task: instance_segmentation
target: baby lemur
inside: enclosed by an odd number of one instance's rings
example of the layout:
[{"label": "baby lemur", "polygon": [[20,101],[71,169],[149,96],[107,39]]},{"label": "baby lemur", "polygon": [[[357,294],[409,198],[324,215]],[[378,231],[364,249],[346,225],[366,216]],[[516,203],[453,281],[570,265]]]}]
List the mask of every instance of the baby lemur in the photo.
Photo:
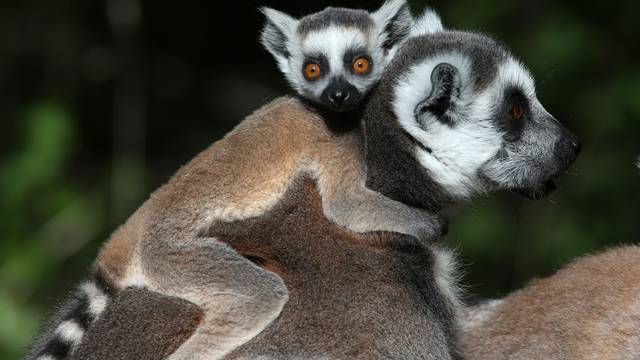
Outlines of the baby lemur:
[{"label": "baby lemur", "polygon": [[397,48],[410,34],[412,19],[406,0],[389,0],[380,9],[372,13],[362,10],[329,7],[319,12],[296,19],[282,12],[268,8],[262,8],[267,20],[262,32],[261,41],[268,51],[274,56],[280,69],[289,83],[298,94],[334,111],[343,111],[355,109],[371,89],[379,80],[386,66],[392,58]]},{"label": "baby lemur", "polygon": [[[60,321],[51,331],[54,341],[41,341],[33,352],[33,358],[68,354],[80,341],[87,325],[103,311],[110,295],[128,287],[140,287],[193,302],[203,310],[204,318],[194,334],[170,358],[175,359],[272,357],[312,357],[411,358],[450,359],[447,337],[451,335],[457,304],[449,252],[428,242],[439,230],[435,214],[448,204],[488,190],[509,189],[538,198],[551,190],[551,179],[562,174],[577,156],[578,141],[539,104],[530,74],[503,46],[480,34],[444,30],[431,12],[416,23],[415,30],[383,75],[381,83],[367,101],[362,121],[337,130],[313,108],[298,99],[284,98],[273,101],[244,120],[233,131],[192,160],[146,201],[103,247],[96,263],[96,279],[82,284],[75,305],[60,314]],[[314,230],[319,217],[317,211],[280,226],[263,215],[295,213],[299,207],[282,206],[297,201],[297,189],[311,188],[303,178],[311,180],[317,190],[322,217],[333,225],[325,230],[340,240],[344,238],[393,259],[405,258],[412,266],[391,266],[379,261],[377,271],[367,271],[359,252],[349,251],[342,263],[349,271],[330,268],[333,278],[315,278],[326,292],[318,292],[305,276],[323,270],[321,259],[305,259],[305,249],[298,249],[294,264],[279,263],[277,257],[267,262],[240,254],[243,242],[263,238],[273,241]],[[345,286],[333,291],[332,281],[353,283],[358,276],[385,276],[384,287],[351,294],[363,288]],[[405,242],[389,245],[363,233],[376,231],[410,235]],[[354,337],[345,316],[376,328],[372,334]],[[318,311],[314,324],[292,321],[292,316]],[[335,299],[349,299],[339,307],[315,305],[335,295]],[[299,326],[328,330],[309,339]],[[311,273],[293,271],[309,265]],[[240,235],[236,248],[229,246]],[[281,313],[289,298],[288,312]],[[274,249],[252,249],[261,253]],[[271,346],[277,338],[280,346]]]}]

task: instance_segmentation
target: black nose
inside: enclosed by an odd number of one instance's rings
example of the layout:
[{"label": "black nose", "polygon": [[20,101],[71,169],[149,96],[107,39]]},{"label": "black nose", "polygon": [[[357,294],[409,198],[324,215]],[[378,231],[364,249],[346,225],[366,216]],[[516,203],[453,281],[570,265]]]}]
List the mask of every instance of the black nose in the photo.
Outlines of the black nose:
[{"label": "black nose", "polygon": [[576,155],[580,154],[581,150],[582,150],[582,146],[581,142],[577,139],[576,139],[570,143],[573,149],[576,154]]},{"label": "black nose", "polygon": [[556,156],[562,163],[563,167],[568,167],[574,162],[581,151],[582,147],[580,140],[574,135],[568,131],[564,131],[562,138],[556,143],[554,150]]},{"label": "black nose", "polygon": [[361,95],[356,87],[355,87],[342,78],[338,78],[332,80],[324,90],[321,95],[321,103],[325,105],[329,108],[338,111],[345,111],[353,108],[361,98]]},{"label": "black nose", "polygon": [[336,90],[331,92],[328,96],[329,99],[332,103],[337,104],[341,104],[349,99],[350,95],[350,93],[346,90],[339,89],[341,90]]}]

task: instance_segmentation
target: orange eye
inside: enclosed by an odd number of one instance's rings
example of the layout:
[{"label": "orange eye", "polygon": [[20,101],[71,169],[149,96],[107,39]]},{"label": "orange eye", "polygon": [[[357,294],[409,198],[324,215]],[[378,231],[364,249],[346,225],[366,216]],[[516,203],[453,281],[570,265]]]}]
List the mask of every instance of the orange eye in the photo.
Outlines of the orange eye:
[{"label": "orange eye", "polygon": [[319,64],[315,63],[307,63],[304,68],[304,74],[307,80],[313,80],[317,78],[321,75],[321,68]]},{"label": "orange eye", "polygon": [[361,58],[358,58],[354,61],[352,66],[355,73],[362,75],[368,73],[368,72],[370,68],[370,62],[367,58],[363,57],[359,57]]},{"label": "orange eye", "polygon": [[519,105],[513,105],[511,112],[512,115],[515,120],[521,120],[524,114],[524,109]]}]

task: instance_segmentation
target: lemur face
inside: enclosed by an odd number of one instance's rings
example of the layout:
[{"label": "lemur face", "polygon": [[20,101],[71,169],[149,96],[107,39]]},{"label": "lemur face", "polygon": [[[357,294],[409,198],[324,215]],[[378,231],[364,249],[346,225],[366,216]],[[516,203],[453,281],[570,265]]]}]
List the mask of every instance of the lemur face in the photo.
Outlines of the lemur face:
[{"label": "lemur face", "polygon": [[400,125],[413,140],[415,159],[445,191],[457,198],[467,198],[476,193],[497,189],[509,189],[531,198],[541,198],[554,189],[553,179],[561,175],[575,160],[580,150],[579,140],[546,111],[536,96],[534,82],[528,71],[504,48],[491,38],[479,34],[444,31],[412,38],[398,55],[403,73],[393,87],[393,110]]},{"label": "lemur face", "polygon": [[384,69],[395,52],[396,47],[408,37],[412,20],[407,4],[404,0],[393,0],[386,3],[377,11],[372,13],[362,10],[329,7],[319,12],[297,20],[285,14],[272,9],[262,9],[268,20],[262,32],[262,42],[277,60],[279,67],[292,87],[301,95],[336,111],[343,111],[355,108],[374,85],[378,82]]}]

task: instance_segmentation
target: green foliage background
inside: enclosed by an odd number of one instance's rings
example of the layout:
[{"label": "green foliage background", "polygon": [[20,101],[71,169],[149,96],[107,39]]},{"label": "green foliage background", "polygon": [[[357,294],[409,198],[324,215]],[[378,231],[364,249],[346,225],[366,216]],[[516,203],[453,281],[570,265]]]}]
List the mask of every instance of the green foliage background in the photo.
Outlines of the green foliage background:
[{"label": "green foliage background", "polygon": [[[256,39],[262,19],[255,9],[264,4],[299,15],[319,10],[330,2],[305,3],[288,0],[256,3],[239,1],[220,9],[216,2],[137,2],[133,0],[64,0],[53,2],[28,0],[0,2],[0,359],[19,358],[46,315],[87,272],[101,243],[147,196],[185,162],[266,101],[288,91],[272,59],[259,46]],[[538,93],[545,107],[583,139],[584,150],[573,171],[559,182],[559,190],[549,199],[535,203],[504,193],[481,199],[456,212],[448,242],[459,249],[469,296],[499,297],[537,277],[546,276],[573,258],[619,244],[639,241],[640,175],[633,163],[640,151],[640,76],[637,19],[640,12],[639,1],[562,1],[452,0],[430,2],[450,27],[486,31],[500,38],[529,66],[538,81]],[[379,3],[360,1],[333,2],[341,6],[375,9]],[[418,11],[426,4],[412,0],[412,9]]]}]

